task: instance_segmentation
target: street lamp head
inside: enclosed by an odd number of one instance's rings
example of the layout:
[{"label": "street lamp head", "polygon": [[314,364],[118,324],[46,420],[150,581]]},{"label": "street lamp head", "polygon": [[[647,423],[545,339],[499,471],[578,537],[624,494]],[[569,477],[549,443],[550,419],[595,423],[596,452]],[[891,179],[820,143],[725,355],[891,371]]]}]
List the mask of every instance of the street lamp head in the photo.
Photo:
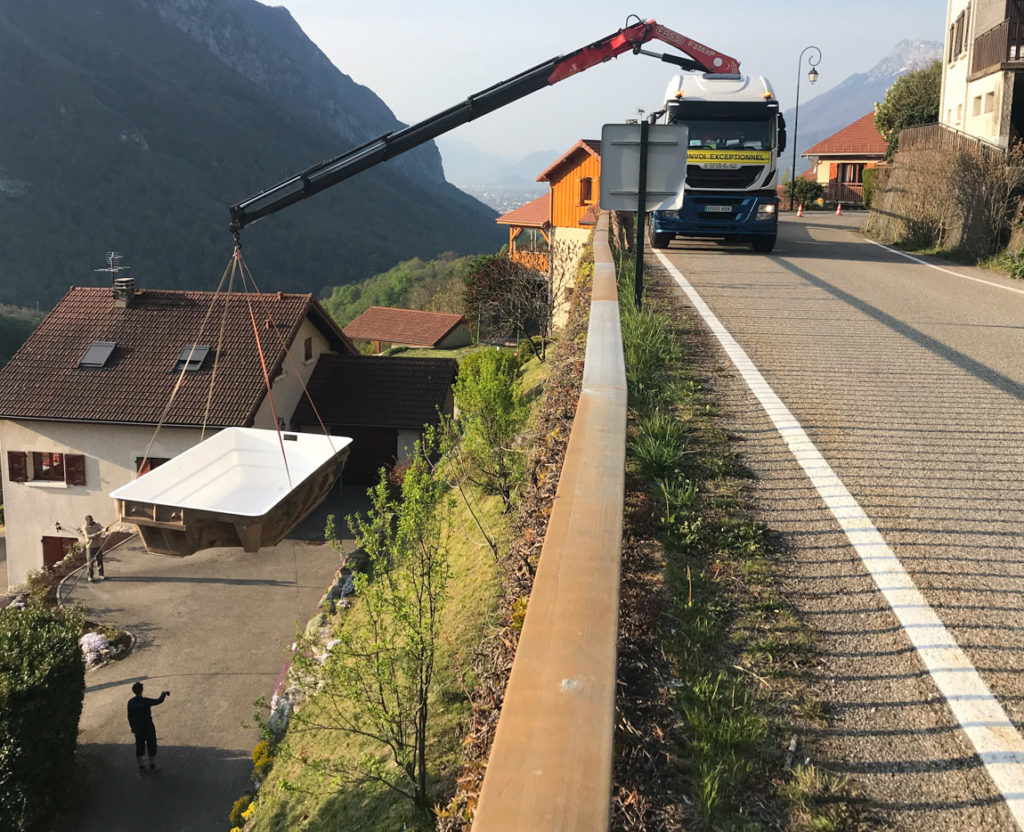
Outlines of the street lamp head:
[{"label": "street lamp head", "polygon": [[816,68],[812,67],[808,74],[808,79],[811,84],[814,84],[818,80],[819,74]]}]

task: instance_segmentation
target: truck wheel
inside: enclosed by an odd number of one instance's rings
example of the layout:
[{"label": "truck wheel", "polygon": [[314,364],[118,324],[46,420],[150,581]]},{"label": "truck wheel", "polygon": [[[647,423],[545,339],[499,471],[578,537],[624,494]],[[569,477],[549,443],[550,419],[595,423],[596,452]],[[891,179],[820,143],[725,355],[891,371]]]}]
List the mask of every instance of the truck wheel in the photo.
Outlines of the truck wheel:
[{"label": "truck wheel", "polygon": [[765,253],[770,253],[773,249],[776,242],[776,235],[769,236],[760,236],[753,238],[752,244],[754,252]]},{"label": "truck wheel", "polygon": [[651,235],[651,244],[654,249],[663,249],[668,248],[675,235],[669,232],[653,232]]}]

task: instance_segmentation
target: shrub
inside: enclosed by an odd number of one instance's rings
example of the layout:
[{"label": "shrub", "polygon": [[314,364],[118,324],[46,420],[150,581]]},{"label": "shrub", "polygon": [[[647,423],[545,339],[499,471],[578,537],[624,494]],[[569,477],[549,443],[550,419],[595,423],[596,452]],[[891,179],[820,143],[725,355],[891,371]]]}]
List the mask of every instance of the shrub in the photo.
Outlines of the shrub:
[{"label": "shrub", "polygon": [[863,189],[863,202],[865,208],[870,208],[875,190],[876,170],[873,168],[866,168],[863,172],[863,177],[862,181]]},{"label": "shrub", "polygon": [[501,496],[506,508],[510,506],[524,474],[525,467],[521,449],[516,446],[516,440],[529,415],[529,406],[522,394],[518,376],[519,358],[509,351],[498,349],[485,349],[467,356],[461,363],[455,389],[455,402],[460,411],[460,421],[463,431],[463,450],[474,471],[471,478],[487,491]]},{"label": "shrub", "polygon": [[242,827],[244,821],[241,814],[249,807],[253,800],[251,795],[246,794],[236,800],[233,805],[229,818],[230,823],[232,828]]},{"label": "shrub", "polygon": [[78,640],[82,630],[82,617],[77,611],[49,610],[38,605],[18,610],[9,609],[0,615],[0,829],[21,831],[33,828],[55,808],[54,797],[63,791],[54,785],[71,782],[74,758],[85,687],[85,666]]},{"label": "shrub", "polygon": [[997,266],[1007,271],[1010,277],[1017,279],[1024,279],[1024,250],[1009,251],[1008,250],[999,255],[996,261]]},{"label": "shrub", "polygon": [[[796,205],[811,205],[824,196],[824,186],[820,183],[816,181],[803,178],[797,178],[795,183]],[[788,180],[783,187],[783,198],[788,203],[793,182]]]}]

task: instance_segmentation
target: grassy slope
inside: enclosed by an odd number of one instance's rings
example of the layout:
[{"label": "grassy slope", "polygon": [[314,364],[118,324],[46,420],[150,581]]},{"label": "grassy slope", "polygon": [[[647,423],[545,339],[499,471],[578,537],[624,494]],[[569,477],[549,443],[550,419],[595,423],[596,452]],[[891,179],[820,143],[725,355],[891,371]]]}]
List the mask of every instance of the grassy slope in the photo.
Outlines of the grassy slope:
[{"label": "grassy slope", "polygon": [[[444,610],[431,729],[434,745],[431,773],[438,790],[437,802],[444,803],[453,790],[456,767],[460,760],[459,749],[470,714],[467,692],[475,686],[472,676],[473,658],[493,625],[500,594],[499,568],[463,502],[458,499],[451,530],[451,562],[450,593]],[[325,781],[288,755],[300,752],[312,757],[356,760],[368,747],[337,732],[323,732],[287,736],[269,779],[261,790],[251,829],[261,832],[282,832],[302,829],[311,832],[333,832],[338,829],[387,832],[420,828],[409,801],[382,786],[342,787]],[[490,533],[498,538],[500,548],[505,549],[506,521],[498,498],[474,495]],[[546,368],[533,359],[522,369],[526,391],[539,391]],[[321,707],[314,698],[306,708]],[[358,615],[358,604],[349,614]]]}]

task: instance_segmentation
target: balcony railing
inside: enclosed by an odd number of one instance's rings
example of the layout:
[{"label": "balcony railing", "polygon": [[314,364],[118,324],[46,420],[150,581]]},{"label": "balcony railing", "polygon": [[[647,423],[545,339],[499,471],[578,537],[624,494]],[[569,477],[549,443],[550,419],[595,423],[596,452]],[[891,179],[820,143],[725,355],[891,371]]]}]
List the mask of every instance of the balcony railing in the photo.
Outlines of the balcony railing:
[{"label": "balcony railing", "polygon": [[923,150],[948,148],[957,149],[973,149],[977,148],[989,153],[1005,154],[1005,149],[994,143],[984,140],[943,124],[934,123],[905,128],[899,132],[898,150]]},{"label": "balcony railing", "polygon": [[973,46],[971,70],[972,74],[984,73],[1004,63],[1024,62],[1024,18],[1009,18],[977,37]]}]

